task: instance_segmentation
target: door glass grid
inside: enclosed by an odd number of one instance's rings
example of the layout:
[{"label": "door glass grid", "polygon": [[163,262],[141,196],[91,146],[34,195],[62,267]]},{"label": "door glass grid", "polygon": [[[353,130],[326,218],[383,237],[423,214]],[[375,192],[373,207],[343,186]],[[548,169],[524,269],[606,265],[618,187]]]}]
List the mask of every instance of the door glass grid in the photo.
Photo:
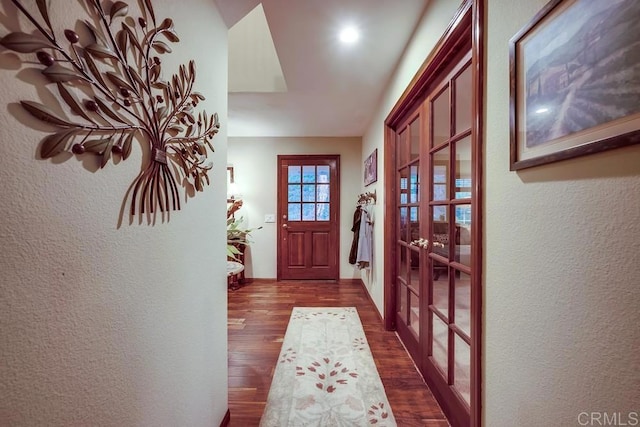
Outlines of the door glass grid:
[{"label": "door glass grid", "polygon": [[288,221],[329,221],[330,217],[330,167],[326,165],[294,165],[288,167],[288,181],[287,185],[288,193]]}]

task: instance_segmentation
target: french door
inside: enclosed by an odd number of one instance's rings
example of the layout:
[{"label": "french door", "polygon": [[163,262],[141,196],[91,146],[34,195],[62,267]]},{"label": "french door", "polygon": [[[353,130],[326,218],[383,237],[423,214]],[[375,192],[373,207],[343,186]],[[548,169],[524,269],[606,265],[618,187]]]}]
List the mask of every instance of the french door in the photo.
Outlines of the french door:
[{"label": "french door", "polygon": [[277,278],[284,280],[292,279],[301,280],[337,280],[339,276],[338,259],[339,235],[339,155],[279,155],[278,160],[278,190],[277,201],[278,231]]},{"label": "french door", "polygon": [[385,169],[393,180],[393,187],[386,187],[394,197],[386,212],[393,217],[394,230],[385,236],[391,247],[387,258],[389,268],[386,318],[393,319],[387,326],[395,329],[453,426],[480,425],[480,346],[481,272],[480,196],[481,192],[480,119],[481,115],[478,52],[473,46],[471,26],[472,0],[463,4],[458,24],[444,40],[432,63],[428,64],[417,81],[421,87],[411,92],[411,86],[385,122],[387,127],[385,157],[389,159]]}]

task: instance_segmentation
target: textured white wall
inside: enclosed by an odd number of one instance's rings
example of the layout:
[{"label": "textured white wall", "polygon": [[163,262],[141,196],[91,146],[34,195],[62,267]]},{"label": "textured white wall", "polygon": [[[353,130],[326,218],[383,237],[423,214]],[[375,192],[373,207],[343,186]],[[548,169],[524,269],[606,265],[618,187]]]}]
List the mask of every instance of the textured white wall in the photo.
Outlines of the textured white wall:
[{"label": "textured white wall", "polygon": [[530,169],[518,173],[509,172],[508,41],[547,1],[490,0],[488,10],[488,51],[486,103],[486,181],[484,286],[485,290],[485,425],[504,426],[577,425],[580,412],[602,411],[627,413],[639,409],[640,371],[640,309],[640,145]]},{"label": "textured white wall", "polygon": [[[384,121],[427,57],[442,35],[461,3],[457,1],[447,0],[434,0],[429,2],[418,25],[384,94],[369,127],[363,138],[363,149],[361,155],[361,163],[378,147],[378,181],[365,190],[370,191],[376,190],[378,195],[378,203],[376,209],[378,216],[382,216],[385,197],[384,193],[385,179],[382,172],[384,167]],[[384,315],[384,277],[382,255],[384,251],[384,227],[375,227],[374,232],[374,252],[379,255],[380,261],[374,267],[371,272],[362,272],[362,278],[381,315]]]},{"label": "textured white wall", "polygon": [[237,214],[245,218],[247,228],[264,227],[252,233],[253,242],[247,253],[247,277],[262,278],[276,278],[277,256],[276,223],[264,223],[264,214],[276,214],[277,172],[277,154],[340,154],[340,253],[339,257],[340,277],[345,279],[359,277],[359,271],[347,262],[353,234],[351,230],[354,211],[363,180],[361,165],[361,138],[249,138],[229,137],[228,152],[228,162],[234,166],[235,181],[243,197],[243,206]]},{"label": "textured white wall", "polygon": [[[124,194],[141,167],[141,151],[137,146],[129,160],[95,171],[93,158],[59,157],[49,161],[36,158],[38,143],[45,135],[41,124],[23,113],[17,101],[51,99],[51,85],[42,86],[39,74],[20,69],[14,53],[0,52],[0,91],[4,106],[0,115],[0,272],[0,421],[5,425],[218,426],[227,409],[226,295],[224,230],[227,94],[227,30],[212,2],[202,0],[154,1],[158,18],[172,17],[181,40],[163,60],[165,77],[179,64],[193,57],[199,70],[195,88],[208,98],[203,107],[220,114],[223,130],[215,139],[213,185],[183,205],[183,211],[171,213],[169,220],[158,217],[155,225],[117,225]],[[52,4],[51,21],[71,26],[84,13],[77,0],[58,0]],[[17,25],[13,6],[9,0],[1,0],[3,35],[10,30],[33,30],[24,19]]]}]

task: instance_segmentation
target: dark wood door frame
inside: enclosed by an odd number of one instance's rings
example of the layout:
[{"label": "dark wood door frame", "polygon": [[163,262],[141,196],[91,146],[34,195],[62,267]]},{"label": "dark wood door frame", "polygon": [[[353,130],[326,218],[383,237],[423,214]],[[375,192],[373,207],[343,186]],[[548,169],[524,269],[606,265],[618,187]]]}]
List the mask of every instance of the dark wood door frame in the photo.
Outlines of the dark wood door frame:
[{"label": "dark wood door frame", "polygon": [[[484,50],[485,37],[484,33],[486,0],[465,0],[456,13],[443,35],[418,71],[385,120],[384,147],[384,172],[386,177],[395,177],[396,153],[395,146],[396,128],[404,117],[422,100],[429,89],[437,80],[451,58],[459,53],[470,38],[472,42],[473,103],[473,114],[472,133],[476,135],[478,146],[472,159],[476,172],[474,187],[476,198],[475,208],[472,213],[473,228],[471,238],[475,249],[472,260],[472,267],[477,285],[471,299],[472,311],[472,339],[471,372],[472,377],[470,422],[472,426],[481,426],[482,384],[481,356],[482,352],[482,264],[483,252],[482,248],[483,172],[483,160],[484,80],[484,69],[485,65]],[[384,309],[385,329],[395,330],[396,289],[395,284],[397,255],[395,251],[396,226],[395,203],[397,199],[395,180],[385,179],[385,217],[387,221],[384,233],[385,250],[384,257]],[[461,420],[451,419],[453,425],[459,425]]]}]

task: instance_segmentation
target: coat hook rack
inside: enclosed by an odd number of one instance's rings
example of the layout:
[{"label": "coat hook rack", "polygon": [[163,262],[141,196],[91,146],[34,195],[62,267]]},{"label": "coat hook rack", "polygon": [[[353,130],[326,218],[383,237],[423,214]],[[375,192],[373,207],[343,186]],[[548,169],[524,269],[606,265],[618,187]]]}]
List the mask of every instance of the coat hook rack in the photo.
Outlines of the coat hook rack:
[{"label": "coat hook rack", "polygon": [[377,199],[376,191],[371,192],[366,192],[359,195],[358,200],[358,204],[375,204]]}]

